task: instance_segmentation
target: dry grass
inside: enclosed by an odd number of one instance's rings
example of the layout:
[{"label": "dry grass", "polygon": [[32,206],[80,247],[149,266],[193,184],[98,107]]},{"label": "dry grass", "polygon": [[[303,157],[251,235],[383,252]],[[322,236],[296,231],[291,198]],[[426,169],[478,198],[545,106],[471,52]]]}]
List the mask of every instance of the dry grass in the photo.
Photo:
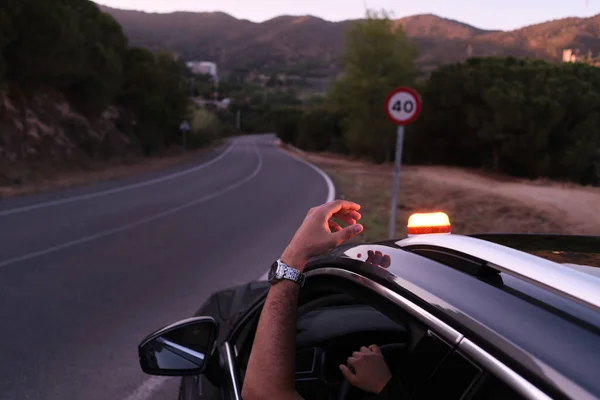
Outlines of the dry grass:
[{"label": "dry grass", "polygon": [[[546,198],[537,201],[535,190],[540,184],[522,182],[501,176],[487,177],[479,173],[453,168],[413,166],[402,166],[396,236],[405,238],[407,217],[416,212],[444,211],[450,215],[453,232],[462,234],[483,233],[577,233],[600,234],[600,225],[590,225],[586,232],[579,232],[579,221],[600,211],[589,209],[573,209],[572,216],[552,203],[545,203]],[[336,186],[338,197],[352,200],[361,204],[365,229],[363,240],[372,241],[387,239],[393,174],[392,165],[377,165],[328,154],[300,154],[309,161],[319,166],[330,175]],[[551,190],[567,191],[559,194],[574,196],[580,194],[594,197],[584,198],[600,207],[600,189],[567,187],[558,185]],[[522,196],[531,189],[533,196]]]},{"label": "dry grass", "polygon": [[13,163],[9,165],[0,165],[0,175],[14,178],[8,179],[15,182],[6,183],[7,179],[0,180],[0,199],[4,198],[28,195],[48,191],[65,189],[95,182],[107,181],[162,169],[181,164],[191,162],[214,148],[214,145],[204,148],[188,152],[184,154],[179,150],[173,150],[156,157],[144,158],[140,156],[126,160],[114,160],[103,163],[93,163],[79,168],[71,166],[26,164],[20,165]]}]

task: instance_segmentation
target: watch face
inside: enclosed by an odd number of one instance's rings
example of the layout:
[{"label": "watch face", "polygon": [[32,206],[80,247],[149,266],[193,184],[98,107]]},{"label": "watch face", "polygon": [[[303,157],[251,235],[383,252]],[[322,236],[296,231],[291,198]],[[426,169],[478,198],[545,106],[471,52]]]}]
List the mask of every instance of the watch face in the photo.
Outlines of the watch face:
[{"label": "watch face", "polygon": [[278,263],[276,262],[275,261],[272,265],[268,274],[268,280],[271,281],[276,277],[276,273],[278,268]]}]

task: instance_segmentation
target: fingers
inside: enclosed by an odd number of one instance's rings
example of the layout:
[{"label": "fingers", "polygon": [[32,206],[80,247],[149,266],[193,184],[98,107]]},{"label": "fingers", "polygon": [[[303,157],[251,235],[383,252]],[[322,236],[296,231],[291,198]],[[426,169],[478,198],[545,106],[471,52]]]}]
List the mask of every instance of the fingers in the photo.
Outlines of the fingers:
[{"label": "fingers", "polygon": [[359,212],[352,210],[343,209],[338,212],[334,213],[333,216],[334,218],[338,218],[342,216],[346,216],[356,220],[360,220],[362,216]]},{"label": "fingers", "polygon": [[385,255],[383,258],[383,260],[381,266],[382,267],[386,269],[390,267],[391,263],[391,259],[389,255]]},{"label": "fingers", "polygon": [[371,351],[377,354],[381,354],[381,352],[378,346],[373,344],[374,345],[370,345],[369,348]]},{"label": "fingers", "polygon": [[358,358],[354,357],[349,357],[347,360],[348,367],[349,366],[355,368],[357,361],[358,363]]},{"label": "fingers", "polygon": [[331,220],[328,221],[328,225],[329,227],[331,232],[338,232],[342,230],[342,228],[335,222]]},{"label": "fingers", "polygon": [[391,259],[388,255],[384,255],[379,251],[374,251],[370,250],[367,252],[368,256],[366,262],[376,266],[379,266],[386,269],[390,267],[391,263]]},{"label": "fingers", "polygon": [[356,380],[356,375],[346,366],[342,364],[339,367],[345,379],[352,384],[354,384]]},{"label": "fingers", "polygon": [[317,210],[325,214],[328,219],[334,214],[339,212],[342,210],[357,211],[361,208],[359,204],[344,200],[337,200],[332,202],[324,204],[324,205],[317,207]]},{"label": "fingers", "polygon": [[348,225],[352,225],[356,224],[356,220],[355,219],[351,217],[346,215],[341,215],[337,214],[333,216],[333,217],[343,222]]},{"label": "fingers", "polygon": [[333,214],[332,217],[343,222],[348,225],[352,225],[356,224],[356,222],[362,218],[361,214],[356,211],[352,210],[343,209],[338,212]]},{"label": "fingers", "polygon": [[332,233],[333,239],[336,243],[338,245],[348,240],[361,233],[363,229],[363,225],[357,224],[355,225],[347,226],[340,231]]}]

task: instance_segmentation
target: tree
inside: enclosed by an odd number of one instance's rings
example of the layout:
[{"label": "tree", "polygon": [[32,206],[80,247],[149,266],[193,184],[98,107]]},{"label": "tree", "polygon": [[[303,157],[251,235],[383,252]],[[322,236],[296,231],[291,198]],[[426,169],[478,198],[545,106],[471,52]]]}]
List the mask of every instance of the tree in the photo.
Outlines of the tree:
[{"label": "tree", "polygon": [[186,117],[188,101],[188,86],[185,80],[185,66],[176,60],[169,54],[165,52],[154,54],[146,49],[136,48],[130,48],[127,52],[125,60],[125,80],[117,101],[121,105],[133,111],[138,118],[138,125],[135,133],[138,137],[145,152],[150,153],[167,144],[178,142],[178,127],[182,120]]},{"label": "tree", "polygon": [[339,124],[339,117],[323,108],[316,108],[306,110],[299,123],[298,130],[298,136],[296,140],[296,145],[300,148],[309,151],[315,151],[319,152],[336,150],[335,145],[341,135]]},{"label": "tree", "polygon": [[123,82],[123,63],[128,43],[120,25],[109,15],[101,12],[93,2],[81,2],[78,10],[80,29],[85,42],[83,63],[81,73],[66,90],[72,101],[80,111],[88,115],[95,115],[103,111],[115,97]]},{"label": "tree", "polygon": [[387,121],[384,111],[385,96],[395,87],[412,83],[416,75],[414,63],[416,56],[416,49],[408,41],[401,25],[395,25],[387,12],[368,11],[366,20],[354,24],[347,33],[344,54],[344,70],[342,75],[333,85],[328,95],[328,106],[342,117],[345,142],[351,153],[361,156],[369,156],[378,161],[389,161],[393,153],[394,143],[394,127]]},{"label": "tree", "polygon": [[7,79],[16,83],[25,88],[36,88],[42,85],[49,85],[57,87],[63,87],[72,83],[74,79],[80,75],[84,58],[84,38],[79,29],[77,5],[82,1],[66,0],[59,0],[50,2],[43,0],[7,0],[7,4],[3,6],[12,26],[12,39],[5,47],[3,53],[7,63]]},{"label": "tree", "polygon": [[538,60],[528,60],[509,57],[472,59],[464,63],[443,66],[434,71],[422,89],[424,109],[423,114],[415,126],[418,133],[407,138],[407,152],[409,161],[417,162],[485,167],[514,175],[534,178],[545,177],[594,182],[595,166],[598,161],[600,144],[600,69],[582,64],[553,64]]},{"label": "tree", "polygon": [[7,65],[3,54],[5,46],[9,43],[11,35],[11,27],[9,19],[5,11],[0,9],[0,90],[3,89],[4,82]]}]

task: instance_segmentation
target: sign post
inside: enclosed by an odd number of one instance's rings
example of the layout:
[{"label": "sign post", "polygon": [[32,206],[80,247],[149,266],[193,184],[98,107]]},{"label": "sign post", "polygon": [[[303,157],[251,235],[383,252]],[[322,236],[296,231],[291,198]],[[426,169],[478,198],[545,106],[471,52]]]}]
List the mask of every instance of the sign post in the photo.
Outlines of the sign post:
[{"label": "sign post", "polygon": [[186,151],[187,147],[187,133],[190,129],[190,126],[188,122],[187,121],[183,121],[180,126],[179,128],[182,133],[182,140],[183,150]]},{"label": "sign post", "polygon": [[395,235],[400,175],[404,136],[404,126],[409,124],[415,121],[421,112],[421,99],[418,93],[410,88],[402,87],[396,89],[389,94],[386,101],[386,113],[388,117],[394,124],[398,125],[395,159],[393,188],[390,214],[389,233],[389,239],[394,239]]}]

